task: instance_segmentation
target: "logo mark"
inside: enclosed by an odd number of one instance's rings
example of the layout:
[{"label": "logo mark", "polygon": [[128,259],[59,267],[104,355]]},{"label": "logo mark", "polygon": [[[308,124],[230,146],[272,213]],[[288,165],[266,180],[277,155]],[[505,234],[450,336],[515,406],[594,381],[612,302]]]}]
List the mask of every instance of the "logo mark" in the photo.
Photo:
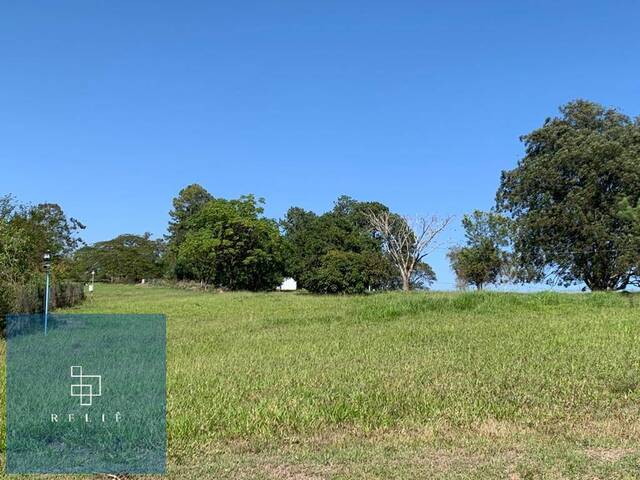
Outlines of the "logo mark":
[{"label": "logo mark", "polygon": [[93,401],[93,397],[97,397],[101,396],[101,375],[83,375],[83,366],[71,366],[71,377],[78,379],[79,383],[75,384],[71,384],[71,397],[80,397],[80,406],[91,406]]}]

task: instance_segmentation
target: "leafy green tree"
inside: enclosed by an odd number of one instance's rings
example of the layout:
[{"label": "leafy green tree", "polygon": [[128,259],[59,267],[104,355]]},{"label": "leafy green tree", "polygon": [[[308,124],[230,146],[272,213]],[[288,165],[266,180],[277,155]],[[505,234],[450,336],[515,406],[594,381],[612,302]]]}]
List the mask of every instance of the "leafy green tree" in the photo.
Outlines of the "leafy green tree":
[{"label": "leafy green tree", "polygon": [[58,282],[68,276],[69,258],[74,249],[82,243],[77,234],[84,226],[77,220],[68,218],[57,204],[42,204],[34,206],[19,205],[12,197],[7,195],[0,198],[0,320],[2,315],[18,306],[16,300],[18,291],[26,292],[25,285],[29,285],[29,292],[35,292],[33,306],[38,303],[39,298],[35,298],[38,284],[41,280],[42,259],[45,252],[53,253],[55,259],[53,272],[54,292],[63,287]]},{"label": "leafy green tree", "polygon": [[196,280],[201,282],[235,290],[243,289],[256,291],[273,289],[282,282],[284,270],[284,251],[278,226],[275,221],[263,217],[263,199],[256,200],[254,196],[248,195],[236,200],[211,199],[186,221],[184,239],[177,248],[177,258],[176,271],[179,278]]},{"label": "leafy green tree", "polygon": [[[372,212],[388,211],[387,207],[377,202],[359,202],[347,196],[343,196],[338,198],[331,212],[320,215],[295,207],[290,208],[281,224],[284,233],[287,252],[287,274],[295,278],[299,286],[313,292],[322,293],[359,293],[369,290],[396,289],[401,283],[398,271],[384,251],[382,239],[372,231],[368,215]],[[435,278],[431,269],[426,265],[420,272],[416,271],[415,283],[426,285]]]},{"label": "leafy green tree", "polygon": [[179,245],[185,236],[189,219],[194,215],[208,202],[214,198],[208,191],[198,184],[191,184],[184,188],[179,192],[178,196],[173,199],[173,209],[169,212],[170,220],[168,228],[169,236],[168,234],[169,243]]},{"label": "leafy green tree", "polygon": [[477,210],[470,215],[463,215],[462,224],[465,231],[466,245],[462,247],[453,247],[448,253],[451,266],[461,284],[470,284],[481,290],[488,284],[498,283],[502,277],[507,277],[510,259],[510,255],[505,249],[509,244],[510,223],[508,219],[494,212],[484,212]]},{"label": "leafy green tree", "polygon": [[[421,261],[414,268],[410,281],[410,289],[415,290],[428,289],[431,284],[437,280],[435,272],[428,263]],[[393,288],[387,288],[396,290],[402,288],[401,277],[397,277]]]},{"label": "leafy green tree", "polygon": [[372,260],[372,257],[349,251],[331,250],[321,257],[319,268],[307,277],[307,281],[306,288],[312,291],[320,293],[363,293],[376,279],[370,277],[371,269],[368,261]]},{"label": "leafy green tree", "polygon": [[208,191],[198,184],[192,184],[180,190],[179,195],[172,200],[173,209],[169,212],[170,219],[168,227],[168,233],[165,237],[167,244],[167,249],[164,257],[165,275],[171,277],[176,277],[178,272],[177,263],[178,248],[184,240],[188,231],[188,221],[194,215],[209,201],[214,198]]},{"label": "leafy green tree", "polygon": [[46,203],[33,206],[28,206],[16,204],[11,197],[3,197],[0,208],[0,213],[6,238],[2,242],[0,249],[12,253],[4,255],[11,258],[13,275],[19,274],[19,282],[24,283],[35,274],[41,270],[43,253],[50,252],[55,258],[53,275],[58,279],[62,279],[68,275],[71,254],[83,243],[77,233],[86,227],[76,219],[67,217],[59,205]]},{"label": "leafy green tree", "polygon": [[477,245],[472,247],[455,247],[450,250],[448,254],[452,268],[461,284],[470,284],[481,290],[488,284],[495,283],[500,275],[502,267],[502,262],[500,253],[490,241],[484,240]]},{"label": "leafy green tree", "polygon": [[218,260],[218,254],[222,243],[222,239],[216,237],[212,230],[202,229],[188,233],[185,239],[180,246],[177,260],[180,271],[183,278],[190,278],[200,281],[204,286],[216,282],[216,275],[219,263]]},{"label": "leafy green tree", "polygon": [[465,214],[462,219],[462,224],[465,234],[466,242],[468,246],[478,246],[488,240],[495,246],[499,248],[505,248],[509,246],[510,242],[511,223],[509,219],[498,213],[492,211],[487,212],[476,210],[470,214]]},{"label": "leafy green tree", "polygon": [[540,281],[544,279],[566,285],[583,282],[592,290],[618,290],[637,283],[640,252],[633,220],[621,213],[621,201],[637,206],[640,194],[640,123],[617,111],[588,101],[578,100],[560,107],[560,116],[546,121],[542,127],[523,137],[527,153],[514,170],[503,172],[497,196],[497,207],[514,220],[514,251],[519,281]]},{"label": "leafy green tree", "polygon": [[72,217],[68,218],[58,204],[44,203],[27,208],[25,212],[17,216],[15,221],[23,222],[31,243],[40,252],[48,251],[59,257],[67,257],[80,246],[84,243],[78,236],[78,232],[86,227],[81,222]]},{"label": "leafy green tree", "polygon": [[84,281],[92,271],[96,271],[96,279],[100,281],[119,282],[138,282],[144,279],[156,278],[162,275],[162,256],[164,249],[164,243],[160,240],[153,240],[148,232],[143,235],[124,234],[107,241],[98,242],[91,246],[84,247],[78,250],[74,257],[74,264],[76,276]]},{"label": "leafy green tree", "polygon": [[22,236],[16,235],[16,230],[11,228],[11,221],[15,208],[13,200],[10,196],[0,197],[0,320],[10,309],[13,298],[12,286],[24,278],[25,267],[25,263],[21,253],[26,250],[25,240]]},{"label": "leafy green tree", "polygon": [[26,236],[19,228],[14,221],[17,207],[10,196],[0,197],[0,290],[4,287],[5,293],[8,284],[13,284],[25,281],[34,265],[33,261],[29,257],[32,253]]}]

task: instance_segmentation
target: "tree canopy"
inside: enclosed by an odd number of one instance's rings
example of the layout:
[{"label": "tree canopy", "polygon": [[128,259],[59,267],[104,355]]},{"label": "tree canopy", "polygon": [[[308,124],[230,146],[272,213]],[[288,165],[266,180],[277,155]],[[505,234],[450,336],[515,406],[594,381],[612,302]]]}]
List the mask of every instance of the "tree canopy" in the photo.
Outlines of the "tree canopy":
[{"label": "tree canopy", "polygon": [[566,285],[583,282],[592,290],[618,290],[638,282],[640,259],[640,239],[633,215],[624,214],[632,206],[637,206],[640,195],[640,124],[617,110],[579,99],[560,108],[560,116],[546,121],[543,126],[522,137],[527,153],[514,170],[502,172],[496,207],[514,220],[514,251],[519,281],[549,281]]},{"label": "tree canopy", "polygon": [[[333,210],[321,215],[296,207],[290,208],[281,224],[284,234],[287,251],[287,273],[298,281],[299,286],[313,292],[324,293],[361,293],[370,289],[376,290],[398,288],[402,283],[398,272],[384,251],[382,239],[372,231],[368,215],[371,212],[389,211],[387,207],[377,202],[360,202],[347,196],[342,196],[335,202]],[[414,280],[424,286],[435,280],[435,275],[429,266],[425,264],[417,268]]]},{"label": "tree canopy", "polygon": [[164,243],[160,240],[152,240],[150,232],[143,235],[124,234],[107,241],[98,242],[91,246],[83,247],[76,252],[74,266],[77,278],[86,280],[91,272],[95,271],[95,279],[99,281],[120,282],[138,282],[144,279],[157,278],[163,275],[162,255],[164,251]]},{"label": "tree canopy", "polygon": [[0,263],[0,272],[6,277],[10,277],[17,282],[27,282],[36,272],[41,271],[43,254],[47,251],[57,259],[54,265],[54,274],[59,277],[63,277],[68,273],[70,256],[75,249],[83,243],[78,234],[85,226],[76,219],[67,217],[59,205],[47,203],[35,205],[23,205],[16,203],[11,196],[0,197]]},{"label": "tree canopy", "polygon": [[386,210],[379,209],[378,211],[372,210],[365,212],[374,235],[380,240],[383,253],[397,271],[402,283],[402,290],[409,291],[419,279],[423,278],[428,269],[424,259],[436,246],[436,239],[448,225],[452,217],[441,219],[436,216],[430,218],[422,217],[411,218],[398,215]]},{"label": "tree canopy", "polygon": [[27,285],[37,284],[41,277],[43,254],[48,251],[55,259],[52,270],[53,281],[58,285],[57,281],[66,279],[70,274],[70,255],[82,242],[77,233],[85,227],[79,221],[67,217],[60,206],[56,204],[23,205],[17,202],[9,195],[0,197],[0,319],[8,311],[16,307],[18,289]]},{"label": "tree canopy", "polygon": [[507,278],[510,259],[510,254],[504,249],[509,243],[510,224],[506,218],[494,212],[484,212],[477,210],[470,214],[463,215],[462,223],[465,233],[466,245],[451,248],[448,253],[449,260],[458,280],[459,284],[464,285],[470,284],[481,290],[488,284],[496,283],[502,278]]},{"label": "tree canopy", "polygon": [[284,252],[279,230],[276,221],[263,217],[263,208],[264,200],[248,195],[232,200],[212,198],[198,208],[184,223],[182,227],[184,237],[176,246],[176,262],[175,271],[178,278],[194,280],[224,288],[235,289],[260,290],[272,289],[282,282],[284,270]]},{"label": "tree canopy", "polygon": [[172,200],[173,208],[169,213],[170,219],[168,229],[168,239],[170,246],[176,246],[180,244],[184,238],[188,225],[189,219],[194,215],[209,201],[214,197],[204,188],[198,184],[192,184],[180,190],[179,195]]}]

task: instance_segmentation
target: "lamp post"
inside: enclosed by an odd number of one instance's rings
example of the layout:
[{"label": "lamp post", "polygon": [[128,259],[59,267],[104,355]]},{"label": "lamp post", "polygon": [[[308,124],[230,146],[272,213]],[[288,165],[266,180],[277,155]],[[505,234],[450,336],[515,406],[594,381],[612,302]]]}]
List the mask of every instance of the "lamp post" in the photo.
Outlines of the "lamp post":
[{"label": "lamp post", "polygon": [[51,254],[47,251],[43,256],[43,265],[45,272],[46,277],[45,286],[44,314],[44,332],[47,336],[48,322],[48,317],[49,295],[49,282],[50,278],[51,258]]}]

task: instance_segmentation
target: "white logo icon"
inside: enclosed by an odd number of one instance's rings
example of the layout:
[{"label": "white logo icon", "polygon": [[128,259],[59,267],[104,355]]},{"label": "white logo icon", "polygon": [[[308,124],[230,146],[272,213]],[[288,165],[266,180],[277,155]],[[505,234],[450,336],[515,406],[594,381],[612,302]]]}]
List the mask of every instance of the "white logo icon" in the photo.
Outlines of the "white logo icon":
[{"label": "white logo icon", "polygon": [[80,406],[91,406],[93,397],[101,396],[101,375],[83,375],[83,366],[71,366],[71,377],[79,379],[79,383],[75,384],[71,384],[71,397],[80,397]]}]

